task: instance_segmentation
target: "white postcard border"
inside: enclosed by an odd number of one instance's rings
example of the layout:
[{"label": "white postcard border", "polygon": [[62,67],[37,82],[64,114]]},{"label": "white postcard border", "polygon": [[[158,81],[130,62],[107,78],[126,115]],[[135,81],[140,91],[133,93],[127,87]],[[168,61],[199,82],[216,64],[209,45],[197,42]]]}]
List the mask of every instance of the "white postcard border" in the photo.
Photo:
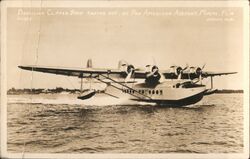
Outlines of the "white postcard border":
[{"label": "white postcard border", "polygon": [[[121,159],[130,158],[174,158],[178,159],[183,158],[191,158],[195,159],[202,158],[245,158],[249,157],[249,12],[248,1],[3,1],[1,4],[1,61],[1,157],[16,158],[85,158],[123,158]],[[244,10],[244,23],[243,27],[244,33],[244,97],[244,153],[240,153],[216,154],[182,154],[178,153],[168,154],[101,154],[73,154],[67,153],[53,154],[47,153],[49,154],[25,153],[26,154],[18,153],[8,153],[7,149],[7,84],[6,60],[7,46],[6,48],[7,26],[6,24],[7,20],[7,9],[12,7],[81,7],[99,7],[103,8],[108,7],[175,7],[242,7]]]}]

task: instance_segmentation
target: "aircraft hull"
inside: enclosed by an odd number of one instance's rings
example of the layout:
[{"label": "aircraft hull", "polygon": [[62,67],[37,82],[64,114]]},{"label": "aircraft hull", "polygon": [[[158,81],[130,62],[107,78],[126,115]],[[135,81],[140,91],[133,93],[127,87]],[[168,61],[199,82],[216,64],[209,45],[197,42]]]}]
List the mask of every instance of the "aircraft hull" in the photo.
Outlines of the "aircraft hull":
[{"label": "aircraft hull", "polygon": [[[127,88],[121,87],[118,89],[112,86],[108,86],[106,90],[108,92],[118,97],[125,98],[136,101],[140,101],[152,103],[156,103],[161,105],[172,106],[184,106],[194,104],[200,101],[203,97],[206,90],[205,86],[202,85],[190,88],[179,88],[173,87],[173,83],[171,80],[170,82],[166,82],[158,84],[154,87],[147,87],[144,83],[134,84],[130,84],[129,88],[133,88],[133,90],[131,90]],[[118,87],[120,86],[115,86]]]},{"label": "aircraft hull", "polygon": [[137,101],[149,102],[156,103],[163,106],[170,106],[174,107],[191,105],[196,103],[202,100],[203,96],[204,96],[204,92],[203,92],[196,94],[182,99],[176,100],[170,100],[172,99],[166,100],[162,100],[156,99],[151,100],[135,99],[131,99]]}]

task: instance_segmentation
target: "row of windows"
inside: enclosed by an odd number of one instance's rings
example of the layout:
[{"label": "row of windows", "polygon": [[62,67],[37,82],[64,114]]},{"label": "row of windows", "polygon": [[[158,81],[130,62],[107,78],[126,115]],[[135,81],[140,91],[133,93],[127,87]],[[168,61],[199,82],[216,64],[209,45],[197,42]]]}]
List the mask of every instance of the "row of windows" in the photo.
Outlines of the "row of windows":
[{"label": "row of windows", "polygon": [[128,89],[124,89],[123,92],[126,93],[133,94],[137,91],[139,92],[141,94],[145,94],[147,91],[149,95],[150,94],[154,95],[154,94],[158,95],[162,95],[163,93],[163,91],[161,90],[136,90],[136,91],[134,90]]}]

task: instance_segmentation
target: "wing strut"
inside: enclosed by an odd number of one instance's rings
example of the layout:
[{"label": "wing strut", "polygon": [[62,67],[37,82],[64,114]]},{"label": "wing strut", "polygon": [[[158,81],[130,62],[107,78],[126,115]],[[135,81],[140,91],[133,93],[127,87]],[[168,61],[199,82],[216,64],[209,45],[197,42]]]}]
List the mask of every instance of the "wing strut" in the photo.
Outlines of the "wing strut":
[{"label": "wing strut", "polygon": [[80,91],[82,94],[83,82],[83,78],[81,76],[81,82]]},{"label": "wing strut", "polygon": [[[124,91],[122,89],[116,86],[111,84],[108,82],[102,80],[98,78],[95,78],[101,82],[106,83],[106,84],[115,88],[121,91]],[[137,98],[141,98],[133,94],[129,93],[130,94],[135,97]],[[104,93],[108,95],[113,96],[113,95],[106,93]],[[113,82],[119,84],[121,83],[115,82]],[[130,88],[129,87],[129,89],[130,89]],[[115,97],[116,97],[116,96],[115,95]],[[118,97],[117,96],[117,98],[118,98]]]},{"label": "wing strut", "polygon": [[[130,90],[131,90],[141,95],[142,96],[147,97],[145,98],[151,99],[151,97],[147,96],[143,94],[142,94],[136,90],[124,84],[118,82],[107,76],[100,74],[100,76],[101,76],[112,81],[113,82],[127,88]],[[142,98],[131,93],[128,93],[131,95],[137,98],[141,99]],[[110,86],[112,86],[122,91],[123,90],[113,85]],[[99,81],[103,82],[105,81],[103,81],[99,79],[98,78]],[[107,83],[106,81],[105,83]]]},{"label": "wing strut", "polygon": [[213,77],[211,75],[211,89],[213,89]]},{"label": "wing strut", "polygon": [[218,90],[216,89],[213,90],[213,76],[210,76],[211,88],[206,90],[207,91],[203,94],[205,95],[209,95],[213,94]]},{"label": "wing strut", "polygon": [[111,97],[119,99],[119,97],[113,95],[108,93],[104,92],[104,94],[111,96]]}]

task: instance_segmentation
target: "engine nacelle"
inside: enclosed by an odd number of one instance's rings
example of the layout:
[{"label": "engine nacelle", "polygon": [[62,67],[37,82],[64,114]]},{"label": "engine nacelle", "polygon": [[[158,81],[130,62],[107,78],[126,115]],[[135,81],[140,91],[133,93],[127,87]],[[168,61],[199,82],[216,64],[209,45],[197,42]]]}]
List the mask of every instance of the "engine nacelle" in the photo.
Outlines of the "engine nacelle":
[{"label": "engine nacelle", "polygon": [[183,69],[181,68],[183,67],[177,66],[171,66],[170,69],[170,71],[173,75],[178,76],[179,76],[179,75]]},{"label": "engine nacelle", "polygon": [[134,66],[130,64],[125,64],[125,63],[121,65],[120,68],[121,69],[123,73],[122,75],[125,79],[130,73],[131,75],[132,76],[133,76],[135,69],[135,67]]},{"label": "engine nacelle", "polygon": [[147,65],[146,68],[146,75],[145,82],[148,84],[153,85],[159,83],[159,81],[161,77],[160,73],[159,72],[159,68],[157,66],[153,65]]},{"label": "engine nacelle", "polygon": [[127,75],[131,73],[131,75],[132,77],[135,71],[135,67],[132,65],[128,65],[127,68],[127,72],[126,70]]},{"label": "engine nacelle", "polygon": [[192,74],[197,75],[195,76],[200,76],[202,73],[202,69],[199,67],[190,67],[190,69],[189,73]]},{"label": "engine nacelle", "polygon": [[202,68],[198,67],[190,67],[188,74],[188,77],[192,80],[197,78],[201,79],[202,72]]}]

